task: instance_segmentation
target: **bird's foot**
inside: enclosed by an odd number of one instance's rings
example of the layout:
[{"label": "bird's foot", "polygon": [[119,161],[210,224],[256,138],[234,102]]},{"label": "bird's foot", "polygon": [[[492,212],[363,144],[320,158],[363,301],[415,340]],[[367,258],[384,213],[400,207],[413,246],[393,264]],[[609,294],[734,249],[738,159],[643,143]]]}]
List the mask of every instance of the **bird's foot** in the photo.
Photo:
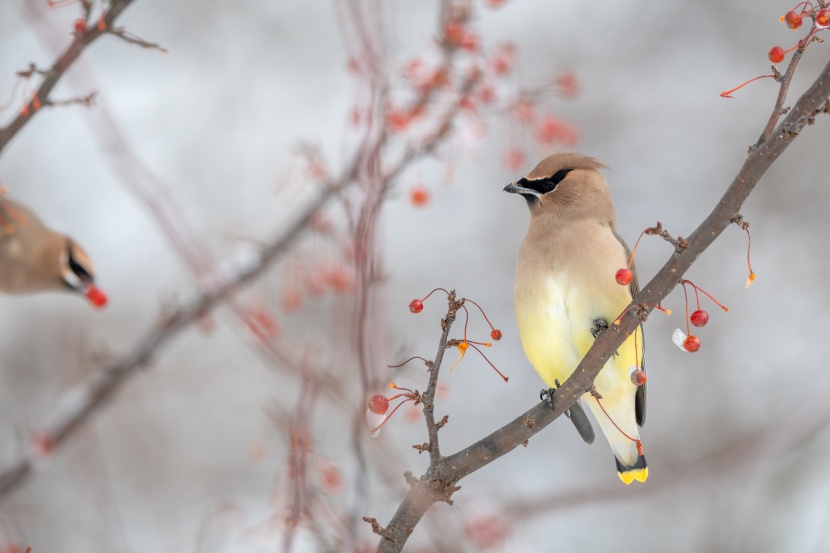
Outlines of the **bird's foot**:
[{"label": "bird's foot", "polygon": [[[604,333],[609,327],[609,325],[607,321],[603,319],[596,319],[593,321],[593,325],[590,331],[595,340]],[[615,356],[620,355],[618,351],[614,353]]]},{"label": "bird's foot", "polygon": [[[551,409],[555,408],[554,407],[554,394],[556,390],[560,385],[558,379],[554,380],[555,387],[540,390],[540,400],[546,402]],[[566,412],[566,416],[570,417],[570,413]]]},{"label": "bird's foot", "polygon": [[607,330],[609,326],[607,321],[603,319],[596,319],[593,321],[593,325],[590,331],[595,340],[606,330]]},{"label": "bird's foot", "polygon": [[540,400],[543,401],[552,409],[554,408],[554,394],[556,390],[555,388],[550,388],[546,389],[542,389],[540,392]]}]

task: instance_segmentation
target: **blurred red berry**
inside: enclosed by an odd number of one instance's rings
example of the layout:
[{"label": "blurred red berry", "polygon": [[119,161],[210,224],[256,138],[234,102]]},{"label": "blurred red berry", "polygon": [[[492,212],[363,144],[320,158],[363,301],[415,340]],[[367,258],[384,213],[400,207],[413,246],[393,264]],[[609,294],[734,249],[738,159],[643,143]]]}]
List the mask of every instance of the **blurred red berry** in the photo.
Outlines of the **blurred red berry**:
[{"label": "blurred red berry", "polygon": [[460,46],[464,49],[470,51],[475,51],[479,50],[480,44],[479,36],[474,33],[465,33],[461,41]]},{"label": "blurred red berry", "polygon": [[499,516],[491,514],[480,515],[470,520],[465,524],[464,529],[466,536],[475,548],[481,550],[497,548],[502,545],[510,533],[510,528],[506,520]]},{"label": "blurred red berry", "polygon": [[617,283],[621,285],[629,285],[633,279],[633,272],[626,268],[621,268],[616,272],[615,277]]},{"label": "blurred red berry", "polygon": [[526,124],[532,123],[535,117],[535,105],[530,101],[524,100],[520,100],[513,106],[513,113],[520,122]]},{"label": "blurred red berry", "polygon": [[794,30],[799,28],[803,24],[802,16],[794,11],[790,11],[785,14],[784,19],[785,23],[789,28]]},{"label": "blurred red berry", "polygon": [[505,158],[505,163],[508,169],[512,171],[517,171],[524,165],[525,161],[525,156],[524,152],[518,149],[514,148],[509,148],[506,153]]},{"label": "blurred red berry", "polygon": [[467,33],[461,24],[457,21],[451,21],[444,27],[444,35],[447,41],[458,46],[462,44]]},{"label": "blurred red berry", "polygon": [[782,48],[778,46],[774,46],[776,47],[771,48],[768,54],[770,61],[777,64],[784,60],[784,52]]},{"label": "blurred red berry", "polygon": [[392,110],[387,113],[386,119],[390,129],[394,133],[401,132],[407,128],[411,121],[411,118],[409,114],[402,111]]},{"label": "blurred red berry", "polygon": [[326,465],[321,471],[321,481],[326,492],[331,493],[338,493],[342,488],[343,481],[342,474],[339,468],[333,465]]},{"label": "blurred red berry", "polygon": [[410,302],[409,306],[409,310],[413,313],[420,313],[423,309],[423,305],[422,301],[418,299],[415,299]]},{"label": "blurred red berry", "polygon": [[500,340],[502,337],[502,333],[499,329],[495,329],[491,331],[491,338],[496,341]]},{"label": "blurred red berry", "polygon": [[382,415],[386,413],[388,409],[389,405],[389,401],[384,395],[376,394],[369,399],[368,403],[368,407],[371,412],[378,415]]},{"label": "blurred red berry", "polygon": [[695,352],[699,350],[700,346],[700,340],[697,336],[689,335],[683,342],[683,347],[686,351],[691,352]]},{"label": "blurred red berry", "polygon": [[281,301],[282,309],[287,312],[294,312],[300,309],[302,305],[302,296],[301,292],[297,287],[289,286],[283,290]]},{"label": "blurred red berry", "polygon": [[579,91],[579,81],[575,73],[569,71],[561,74],[555,78],[555,83],[558,91],[561,96],[570,98],[576,96]]},{"label": "blurred red berry", "polygon": [[822,9],[817,12],[815,16],[816,25],[822,27],[826,27],[830,26],[830,9]]},{"label": "blurred red berry", "polygon": [[702,327],[706,325],[709,319],[709,315],[707,311],[698,309],[691,314],[690,320],[693,325],[697,327]]},{"label": "blurred red berry", "polygon": [[87,27],[86,20],[82,18],[78,18],[74,23],[74,32],[78,34],[83,33],[87,31]]},{"label": "blurred red berry", "polygon": [[416,185],[411,188],[410,193],[410,199],[411,203],[417,207],[423,207],[428,203],[430,198],[430,194],[428,189],[422,185]]},{"label": "blurred red berry", "polygon": [[507,0],[486,0],[486,3],[488,7],[493,8],[498,8],[505,4]]}]

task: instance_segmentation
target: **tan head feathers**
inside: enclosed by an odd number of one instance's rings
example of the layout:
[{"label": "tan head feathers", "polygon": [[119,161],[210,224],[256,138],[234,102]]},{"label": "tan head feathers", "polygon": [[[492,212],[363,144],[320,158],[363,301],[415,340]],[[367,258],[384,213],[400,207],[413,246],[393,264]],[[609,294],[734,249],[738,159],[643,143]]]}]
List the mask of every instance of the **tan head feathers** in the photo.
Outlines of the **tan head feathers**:
[{"label": "tan head feathers", "polygon": [[549,177],[561,170],[566,169],[609,169],[607,165],[595,158],[576,153],[558,153],[546,157],[542,160],[529,172],[525,178],[533,180]]}]

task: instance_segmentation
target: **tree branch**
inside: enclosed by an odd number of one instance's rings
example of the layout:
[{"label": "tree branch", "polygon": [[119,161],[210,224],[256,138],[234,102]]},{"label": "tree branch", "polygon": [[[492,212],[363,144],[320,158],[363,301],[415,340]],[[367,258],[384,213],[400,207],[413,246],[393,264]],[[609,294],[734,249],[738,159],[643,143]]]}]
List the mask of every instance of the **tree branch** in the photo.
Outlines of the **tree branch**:
[{"label": "tree branch", "polygon": [[[441,459],[438,471],[428,470],[425,476],[409,491],[387,527],[378,547],[377,552],[400,552],[413,530],[429,507],[439,499],[434,490],[453,486],[465,476],[485,466],[523,444],[568,409],[586,391],[607,361],[631,333],[641,324],[641,320],[675,288],[682,276],[698,258],[731,223],[732,217],[737,213],[762,176],[805,126],[812,123],[816,114],[823,112],[830,93],[830,62],[810,88],[805,92],[769,139],[750,152],[743,166],[711,213],[687,239],[686,249],[677,251],[631,303],[619,320],[598,338],[572,374],[555,393],[553,410],[541,402],[511,422],[463,450]],[[781,86],[788,85],[789,80],[784,80]]]}]

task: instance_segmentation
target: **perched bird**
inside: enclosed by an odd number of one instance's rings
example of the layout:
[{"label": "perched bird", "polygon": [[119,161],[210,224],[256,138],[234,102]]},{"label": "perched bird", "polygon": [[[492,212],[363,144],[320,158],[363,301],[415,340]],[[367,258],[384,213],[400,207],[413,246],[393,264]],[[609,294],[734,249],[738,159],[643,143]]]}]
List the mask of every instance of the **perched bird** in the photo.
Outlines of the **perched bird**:
[{"label": "perched bird", "polygon": [[68,290],[84,295],[96,307],[104,307],[107,302],[106,295],[95,286],[93,267],[86,252],[72,239],[45,226],[30,209],[5,197],[0,197],[0,293],[26,293],[56,290]]},{"label": "perched bird", "polygon": [[[596,338],[627,306],[639,289],[633,265],[630,286],[619,285],[615,278],[617,270],[628,265],[630,250],[616,231],[614,211],[607,183],[598,170],[608,168],[597,159],[574,153],[549,155],[524,177],[504,187],[504,191],[522,195],[530,209],[530,222],[518,255],[515,278],[514,301],[519,333],[526,356],[547,385],[556,388],[571,375]],[[643,425],[645,417],[645,385],[635,386],[630,373],[636,369],[644,370],[642,329],[638,328],[601,370],[594,383],[601,400],[586,392],[581,398],[589,407],[611,446],[620,478],[628,485],[634,480],[645,482],[648,472],[637,427]],[[570,415],[584,439],[591,443],[593,431],[578,402],[571,409]],[[552,399],[552,391],[542,391]]]}]

